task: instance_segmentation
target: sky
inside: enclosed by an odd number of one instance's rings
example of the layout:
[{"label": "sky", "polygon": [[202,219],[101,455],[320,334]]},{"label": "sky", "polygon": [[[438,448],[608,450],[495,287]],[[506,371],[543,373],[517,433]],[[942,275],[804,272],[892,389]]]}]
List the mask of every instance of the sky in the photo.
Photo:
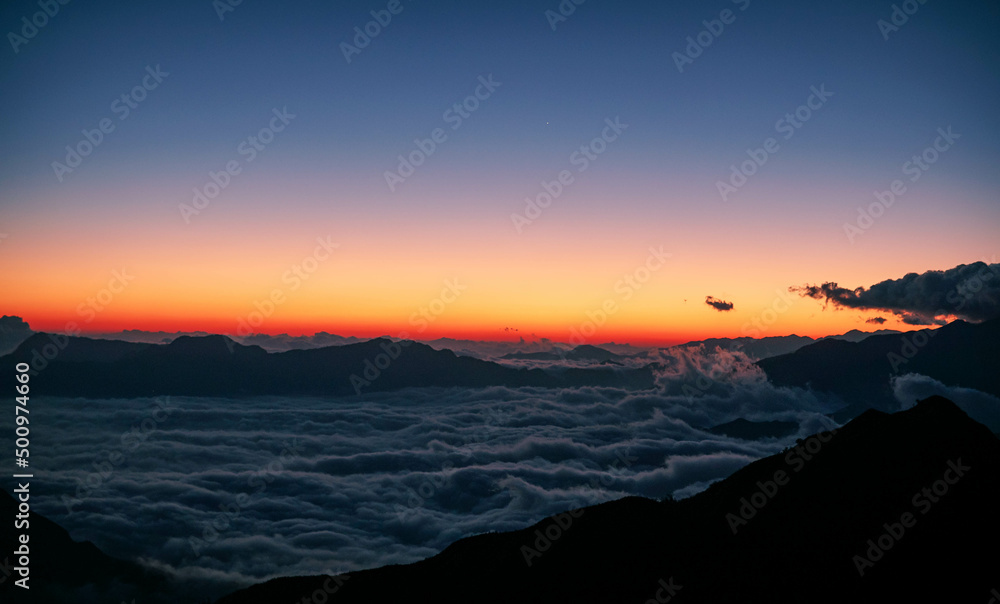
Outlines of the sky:
[{"label": "sky", "polygon": [[0,112],[0,314],[22,316],[35,330],[99,332],[126,329],[379,336],[550,339],[647,344],[747,335],[757,319],[756,335],[825,335],[854,329],[909,328],[897,316],[870,309],[836,309],[787,288],[833,281],[848,289],[978,261],[997,262],[1000,66],[1000,7],[992,3],[792,2],[542,2],[500,1],[298,2],[70,2],[48,17],[38,3],[16,0],[0,7]]}]

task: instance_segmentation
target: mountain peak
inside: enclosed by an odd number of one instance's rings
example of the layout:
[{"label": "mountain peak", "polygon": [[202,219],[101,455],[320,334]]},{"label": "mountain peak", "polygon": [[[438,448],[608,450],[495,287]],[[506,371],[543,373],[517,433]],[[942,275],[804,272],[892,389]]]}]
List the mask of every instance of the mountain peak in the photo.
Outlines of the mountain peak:
[{"label": "mountain peak", "polygon": [[245,346],[236,342],[228,336],[220,335],[194,336],[184,335],[175,339],[165,347],[170,353],[210,355],[217,356],[224,354],[234,354],[238,351],[248,351],[255,350],[264,351],[259,346]]}]

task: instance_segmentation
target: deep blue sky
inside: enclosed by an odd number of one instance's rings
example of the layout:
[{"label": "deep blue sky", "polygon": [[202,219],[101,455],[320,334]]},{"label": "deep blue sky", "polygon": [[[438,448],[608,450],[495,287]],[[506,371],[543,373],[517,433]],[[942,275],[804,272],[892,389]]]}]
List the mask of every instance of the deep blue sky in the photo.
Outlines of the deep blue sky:
[{"label": "deep blue sky", "polygon": [[[468,162],[487,159],[523,165],[592,132],[594,115],[626,115],[637,126],[629,157],[649,169],[710,158],[753,142],[788,107],[802,103],[810,85],[824,82],[838,94],[835,115],[825,116],[811,141],[828,156],[863,166],[884,154],[926,144],[927,124],[963,123],[964,131],[994,134],[969,141],[982,165],[969,164],[969,176],[985,177],[997,157],[1000,46],[998,5],[984,2],[929,2],[885,42],[875,23],[891,12],[891,2],[753,2],[684,73],[678,73],[670,56],[722,9],[739,7],[731,2],[586,2],[553,33],[542,13],[558,2],[403,2],[404,11],[349,65],[337,47],[384,2],[243,2],[220,23],[209,0],[164,3],[70,2],[16,56],[8,44],[0,55],[3,97],[3,183],[25,183],[35,172],[50,170],[47,160],[72,132],[105,115],[111,98],[135,85],[146,65],[162,64],[170,83],[141,108],[142,123],[116,133],[131,140],[118,146],[121,153],[180,161],[211,157],[217,145],[227,148],[274,106],[293,106],[311,126],[296,139],[304,160],[318,168],[364,162],[367,156],[405,145],[407,133],[428,131],[443,108],[469,93],[477,75],[492,73],[503,83],[504,103],[478,124],[478,137],[491,142]],[[4,32],[16,29],[20,18],[38,10],[34,2],[14,1],[0,9]],[[155,169],[134,157],[140,170]]]},{"label": "deep blue sky", "polygon": [[[559,2],[403,0],[403,11],[348,65],[340,48],[386,2],[270,2],[246,0],[220,20],[210,0],[171,2],[70,2],[15,54],[7,40],[0,58],[0,233],[53,234],[45,249],[66,244],[67,231],[92,233],[91,245],[133,251],[136,264],[166,254],[143,246],[203,246],[202,261],[221,272],[232,259],[206,248],[209,238],[231,244],[234,233],[285,250],[296,227],[259,237],[260,225],[332,225],[323,231],[402,241],[406,230],[429,237],[404,242],[410,262],[440,267],[440,278],[459,270],[486,271],[461,264],[471,245],[511,246],[508,256],[483,256],[483,268],[588,242],[604,255],[576,258],[594,267],[635,240],[637,250],[667,242],[689,260],[672,287],[694,274],[718,273],[717,295],[751,294],[739,282],[748,267],[726,274],[727,258],[753,256],[751,268],[762,272],[777,259],[801,254],[817,268],[814,276],[795,271],[762,275],[765,291],[806,278],[865,285],[912,270],[943,269],[995,253],[1000,132],[1000,9],[996,3],[928,1],[885,41],[876,22],[891,17],[893,2],[749,2],[663,2],[587,0],[553,32],[544,14]],[[237,143],[267,124],[273,108],[287,107],[298,117],[252,169],[248,169],[210,211],[198,217],[201,240],[180,219],[177,206],[234,156]],[[570,152],[601,132],[604,119],[617,116],[630,126],[625,136],[526,235],[517,237],[508,218],[567,164]],[[900,175],[901,164],[933,142],[937,128],[950,125],[964,137],[887,218],[858,244],[849,245],[840,227]],[[823,83],[835,95],[728,205],[721,202],[715,182],[775,132],[774,123]],[[383,177],[419,138],[444,125],[442,112],[474,91],[479,76],[491,75],[503,85],[412,178],[391,194]],[[86,161],[60,184],[50,164],[111,113],[109,103],[141,82],[146,67],[158,65],[170,74]],[[672,57],[724,9],[734,10],[737,19],[680,74]],[[37,2],[16,0],[0,7],[1,30],[20,32],[21,18],[39,12]],[[13,236],[7,242],[14,264],[41,257],[38,248],[16,248]],[[934,256],[918,242],[937,240]],[[102,263],[72,269],[104,271]]]}]

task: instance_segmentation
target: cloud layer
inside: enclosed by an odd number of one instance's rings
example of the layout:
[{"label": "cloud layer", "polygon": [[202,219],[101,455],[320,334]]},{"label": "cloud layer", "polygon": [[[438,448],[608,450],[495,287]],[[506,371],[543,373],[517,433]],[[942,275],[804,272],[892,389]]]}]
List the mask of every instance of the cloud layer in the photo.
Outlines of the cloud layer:
[{"label": "cloud layer", "polygon": [[[33,399],[41,421],[31,444],[39,453],[35,469],[46,476],[46,492],[35,508],[68,528],[75,539],[89,539],[114,556],[146,559],[214,595],[276,575],[336,572],[414,561],[434,554],[458,538],[487,531],[518,529],[554,513],[631,494],[655,497],[691,495],[755,459],[777,452],[799,437],[833,425],[823,414],[832,409],[811,394],[772,387],[743,354],[692,347],[663,353],[657,390],[637,393],[610,389],[424,389],[346,398],[260,398],[245,400],[194,398],[119,400]],[[797,421],[800,432],[786,439],[750,442],[707,433],[705,429],[738,418]]]}]

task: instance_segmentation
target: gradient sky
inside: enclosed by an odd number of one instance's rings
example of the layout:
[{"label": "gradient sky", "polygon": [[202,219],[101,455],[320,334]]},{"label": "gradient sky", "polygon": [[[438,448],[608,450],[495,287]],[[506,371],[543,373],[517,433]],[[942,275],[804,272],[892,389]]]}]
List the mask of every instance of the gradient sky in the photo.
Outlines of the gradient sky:
[{"label": "gradient sky", "polygon": [[[36,2],[4,2],[0,17],[7,44],[0,52],[0,312],[22,316],[37,330],[61,330],[73,320],[85,331],[132,329],[233,332],[277,289],[282,301],[254,331],[484,338],[545,337],[565,341],[610,299],[616,310],[586,341],[674,342],[716,336],[738,336],[790,286],[830,280],[854,288],[916,272],[997,258],[998,250],[1000,162],[1000,8],[995,3],[930,0],[885,39],[877,23],[891,18],[893,2],[585,2],[553,30],[545,13],[559,2],[401,0],[402,11],[348,63],[341,49],[387,2],[244,2],[220,18],[211,0],[158,3],[70,2],[14,51],[12,37],[40,10]],[[821,335],[861,328],[878,313],[825,309],[815,301],[798,298],[759,335]],[[772,136],[781,148],[736,192],[723,201],[715,184]],[[413,175],[391,192],[383,176],[438,127],[448,137]],[[510,219],[564,170],[573,170],[574,182],[520,234]],[[870,228],[850,241],[843,228],[898,178],[908,189]],[[185,222],[179,208],[232,160],[242,169],[208,206]],[[115,128],[61,183],[52,167],[107,117]],[[902,167],[949,126],[962,137],[912,183]],[[680,73],[673,57],[727,8],[736,18]],[[616,118],[629,127],[581,173],[570,157]],[[834,94],[786,141],[775,124],[822,86]],[[283,108],[295,116],[251,162],[237,148]],[[456,130],[444,115],[489,76],[501,84]],[[143,82],[148,67],[169,73],[124,119],[112,103]],[[650,246],[672,255],[639,289],[618,284],[647,262]],[[319,237],[340,245],[328,259],[309,265]],[[102,292],[122,269],[135,278],[114,294]],[[722,313],[705,304],[706,295],[731,301],[735,309]],[[315,269],[305,281],[287,273],[304,262]],[[438,303],[450,279],[466,289]],[[435,321],[418,319],[422,307]]]}]

